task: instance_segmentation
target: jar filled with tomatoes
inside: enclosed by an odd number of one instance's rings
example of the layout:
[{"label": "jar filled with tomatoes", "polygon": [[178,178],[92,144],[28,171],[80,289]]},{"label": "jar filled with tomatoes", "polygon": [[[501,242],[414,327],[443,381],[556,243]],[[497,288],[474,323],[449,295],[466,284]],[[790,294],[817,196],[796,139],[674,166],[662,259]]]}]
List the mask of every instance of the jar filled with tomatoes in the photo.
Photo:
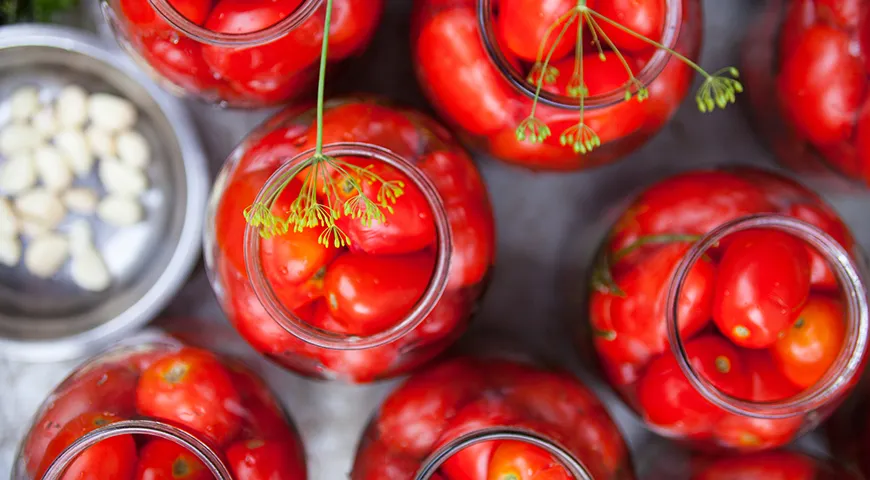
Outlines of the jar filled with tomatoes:
[{"label": "jar filled with tomatoes", "polygon": [[835,461],[827,461],[798,451],[784,450],[736,454],[720,456],[698,455],[679,459],[669,458],[665,461],[659,460],[654,471],[644,478],[648,480],[788,480],[863,480],[860,475]]},{"label": "jar filled with tomatoes", "polygon": [[[219,175],[211,200],[205,247],[211,282],[228,317],[243,337],[259,351],[285,367],[309,376],[363,383],[397,375],[426,362],[449,346],[463,331],[486,285],[495,250],[493,216],[486,187],[470,158],[444,128],[420,113],[387,105],[377,100],[349,98],[327,102],[322,117],[323,157],[317,157],[316,109],[292,108],[275,117],[253,132],[233,153]],[[323,213],[335,222],[326,226],[318,221]],[[311,165],[310,158],[326,158],[325,162]]]},{"label": "jar filled with tomatoes", "polygon": [[76,370],[55,389],[40,408],[20,448],[11,478],[15,480],[100,478],[105,479],[142,479],[175,478],[233,480],[268,478],[306,480],[305,451],[294,425],[273,394],[255,372],[236,360],[185,344],[161,333],[147,332],[90,360]]},{"label": "jar filled with tomatoes", "polygon": [[777,448],[812,428],[831,413],[853,388],[862,370],[867,347],[868,311],[860,254],[848,230],[835,211],[808,189],[779,175],[743,166],[725,170],[689,172],[661,181],[639,195],[614,226],[600,252],[593,275],[588,315],[594,346],[606,377],[654,432],[683,441],[695,448],[754,450]]},{"label": "jar filled with tomatoes", "polygon": [[[313,92],[316,86],[326,15],[324,0],[102,0],[105,14],[120,44],[166,88],[175,93],[230,107],[251,108],[279,105]],[[330,23],[327,61],[332,65],[360,53],[369,43],[378,24],[383,7],[383,0],[334,0]]]},{"label": "jar filled with tomatoes", "polygon": [[[696,0],[419,0],[413,14],[413,52],[417,76],[423,90],[440,114],[467,137],[470,143],[501,160],[536,170],[578,170],[608,163],[638,148],[665,125],[689,91],[695,67],[711,81],[713,77],[695,65],[702,41],[701,4]],[[735,87],[728,79],[721,85]]]},{"label": "jar filled with tomatoes", "polygon": [[570,374],[534,366],[530,363],[495,359],[460,357],[445,361],[413,376],[388,396],[366,429],[358,449],[350,480],[445,480],[540,479],[579,480],[632,479],[634,475],[628,451],[617,427],[595,395]]},{"label": "jar filled with tomatoes", "polygon": [[766,3],[764,11],[759,14],[747,38],[743,58],[743,68],[755,127],[783,165],[799,172],[834,180],[838,188],[850,184],[836,179],[850,179],[865,185],[870,181],[870,97],[867,89],[870,72],[870,2],[862,0],[773,0]]}]

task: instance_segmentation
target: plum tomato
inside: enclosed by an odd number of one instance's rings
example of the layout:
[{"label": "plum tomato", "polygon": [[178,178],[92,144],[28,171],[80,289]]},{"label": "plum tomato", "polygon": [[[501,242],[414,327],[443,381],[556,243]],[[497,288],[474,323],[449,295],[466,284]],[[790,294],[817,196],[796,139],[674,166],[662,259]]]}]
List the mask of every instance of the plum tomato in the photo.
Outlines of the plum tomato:
[{"label": "plum tomato", "polygon": [[143,372],[136,390],[138,411],[144,415],[169,421],[188,427],[221,445],[233,438],[240,428],[240,421],[241,399],[226,369],[214,355],[204,350],[188,347],[168,355]]},{"label": "plum tomato", "polygon": [[813,480],[817,478],[817,469],[812,460],[797,453],[785,451],[775,451],[745,455],[724,457],[713,462],[693,474],[691,480]]},{"label": "plum tomato", "polygon": [[[665,0],[607,0],[598,2],[597,9],[598,13],[643,36],[657,42],[661,41],[665,26],[667,9]],[[621,52],[638,52],[655,48],[654,46],[604,21],[598,21],[603,31]]]},{"label": "plum tomato", "polygon": [[247,224],[244,214],[245,210],[254,202],[261,188],[265,185],[272,173],[267,170],[258,170],[231,177],[217,207],[215,222],[217,245],[222,257],[226,258],[230,266],[240,275],[247,277],[244,253],[244,234]]},{"label": "plum tomato", "polygon": [[[652,356],[668,350],[667,325],[667,295],[675,268],[690,248],[690,244],[679,242],[664,245],[644,254],[637,260],[615,268],[612,279],[622,292],[615,292],[597,288],[593,291],[591,299],[590,318],[596,348],[608,363],[643,364]],[[681,339],[687,340],[700,331],[708,324],[712,310],[715,287],[716,268],[710,260],[700,259],[691,269],[683,284],[678,308]]]},{"label": "plum tomato", "polygon": [[279,441],[254,439],[234,443],[227,448],[226,455],[230,468],[235,478],[247,480],[272,480],[276,479],[289,480],[305,480],[306,474],[304,459],[298,452],[294,454],[295,447]]},{"label": "plum tomato", "polygon": [[[577,23],[582,17],[576,18],[569,26],[568,17],[578,3],[574,0],[501,0],[496,26],[499,36],[504,42],[503,47],[521,59],[531,62],[535,62],[542,45],[546,41],[543,51],[548,54],[552,49],[551,60],[558,60],[573,51],[577,38]],[[565,33],[556,45],[556,40],[563,29]]]},{"label": "plum tomato", "polygon": [[442,9],[423,23],[417,40],[415,58],[419,59],[416,65],[424,89],[428,90],[433,98],[439,98],[438,107],[445,118],[451,118],[464,129],[475,135],[488,135],[509,127],[510,133],[514,138],[513,126],[515,114],[511,105],[516,96],[490,59],[480,39],[477,16],[472,5]]},{"label": "plum tomato", "polygon": [[804,242],[787,233],[770,230],[747,230],[730,236],[719,266],[713,306],[713,318],[720,331],[737,345],[748,348],[765,348],[774,344],[780,334],[788,329],[797,318],[809,295],[810,287],[810,260]]},{"label": "plum tomato", "polygon": [[[786,212],[787,215],[807,222],[819,228],[829,235],[849,252],[853,246],[853,241],[847,227],[837,215],[821,204],[793,203]],[[838,288],[838,282],[828,263],[816,249],[807,244],[806,248],[811,260],[811,283],[814,288],[822,288],[834,291]]]},{"label": "plum tomato", "polygon": [[540,448],[524,442],[514,441],[503,441],[495,448],[490,461],[487,480],[535,480],[543,478],[555,480],[569,480],[574,479],[557,460],[553,458],[551,454]]},{"label": "plum tomato", "polygon": [[340,255],[327,269],[324,287],[326,302],[332,315],[344,326],[347,333],[367,336],[383,331],[397,324],[410,312],[426,291],[430,282],[434,266],[434,255],[423,252],[414,254],[395,256],[377,256],[347,253]]},{"label": "plum tomato", "polygon": [[855,118],[864,96],[866,84],[865,72],[861,61],[850,53],[850,39],[847,33],[825,25],[817,25],[807,29],[797,41],[793,51],[783,58],[780,74],[777,79],[778,99],[782,110],[795,129],[817,147],[831,145],[846,139],[852,134]]},{"label": "plum tomato", "polygon": [[822,378],[839,355],[845,339],[846,325],[845,313],[841,302],[823,295],[813,294],[809,298],[796,320],[773,345],[771,351],[783,374],[794,384],[803,388],[810,388]]},{"label": "plum tomato", "polygon": [[487,204],[486,208],[466,203],[447,205],[447,213],[453,238],[453,246],[449,272],[448,289],[454,290],[479,284],[484,281],[486,274],[492,265],[496,247],[494,226],[491,213]]},{"label": "plum tomato", "polygon": [[213,480],[213,476],[204,464],[189,450],[171,441],[162,439],[154,439],[145,444],[141,451],[135,480]]},{"label": "plum tomato", "polygon": [[[129,480],[133,478],[137,462],[137,454],[135,442],[131,435],[119,435],[99,442],[88,448],[73,460],[60,478],[64,480],[96,479],[105,480]],[[116,422],[123,419],[112,414],[89,412],[78,416],[63,427],[49,444],[43,454],[37,478],[42,478],[55,459],[68,447],[81,437],[97,429]]]},{"label": "plum tomato", "polygon": [[[640,409],[647,422],[672,434],[692,436],[711,434],[715,423],[727,413],[705,399],[691,384],[680,368],[675,356],[671,352],[667,352],[650,363],[646,371],[637,384],[637,393]],[[693,369],[723,393],[740,398],[746,398],[749,385],[746,369],[736,348],[726,340],[712,335],[703,335],[684,343],[685,352]]]},{"label": "plum tomato", "polygon": [[464,151],[457,149],[431,152],[422,156],[417,165],[432,181],[439,193],[444,203],[448,206],[465,202],[475,202],[489,204],[489,198],[482,178],[469,155]]}]

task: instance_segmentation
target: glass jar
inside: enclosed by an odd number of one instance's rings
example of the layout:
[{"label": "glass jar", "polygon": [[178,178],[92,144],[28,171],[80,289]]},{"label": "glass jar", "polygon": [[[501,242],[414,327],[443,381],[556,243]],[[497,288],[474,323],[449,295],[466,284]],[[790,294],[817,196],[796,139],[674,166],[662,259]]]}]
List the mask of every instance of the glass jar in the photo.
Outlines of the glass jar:
[{"label": "glass jar", "polygon": [[856,260],[861,255],[846,226],[833,210],[808,189],[775,174],[744,166],[725,170],[689,172],[661,181],[640,194],[613,227],[597,259],[588,306],[589,330],[605,376],[654,432],[682,441],[695,448],[757,450],[780,447],[816,426],[833,411],[860,378],[867,347],[868,312],[863,273]]},{"label": "glass jar", "polygon": [[[619,32],[608,30],[633,72],[638,83],[647,87],[650,97],[641,103],[637,99],[625,100],[627,86],[632,87],[627,71],[613,51],[608,50],[599,58],[596,51],[583,56],[588,95],[584,101],[585,123],[599,135],[601,145],[587,154],[576,153],[572,146],[562,146],[560,139],[563,132],[578,124],[580,107],[577,98],[570,97],[568,91],[574,60],[566,48],[552,56],[552,64],[561,73],[553,85],[544,85],[535,116],[550,127],[552,135],[541,144],[518,140],[516,130],[532,110],[537,85],[527,81],[538,47],[534,41],[512,33],[534,27],[529,19],[540,18],[542,23],[576,6],[576,1],[526,2],[520,6],[516,0],[422,0],[415,3],[412,24],[413,53],[417,76],[424,92],[443,118],[464,135],[469,143],[501,160],[535,170],[580,170],[611,162],[637,149],[665,125],[688,93],[693,77],[692,69],[668,54]],[[696,0],[646,0],[642,3],[599,0],[598,10],[635,28],[688,58],[697,59],[702,41],[701,3]],[[589,51],[595,50],[590,42],[580,42]]]},{"label": "glass jar", "polygon": [[286,480],[306,480],[305,452],[294,425],[275,397],[258,375],[237,360],[219,356],[207,350],[189,346],[161,333],[144,333],[91,359],[77,369],[54,390],[39,409],[18,453],[12,480],[91,478],[184,478],[230,480],[246,480],[273,473]]},{"label": "glass jar", "polygon": [[666,462],[659,460],[655,469],[645,479],[650,480],[783,480],[862,480],[860,475],[835,461],[828,461],[797,451],[778,450],[772,451],[720,456],[695,455],[685,459],[668,458]]},{"label": "glass jar", "polygon": [[[324,154],[351,160],[381,177],[365,188],[401,181],[405,191],[385,213],[384,221],[367,226],[346,216],[338,221],[348,237],[349,247],[324,246],[319,242],[323,229],[311,228],[263,240],[255,227],[248,226],[242,212],[273,189],[283,175],[297,176],[301,163],[311,157],[315,140],[314,109],[291,108],[258,128],[235,150],[219,175],[212,196],[205,236],[205,247],[209,277],[226,314],[243,337],[259,351],[285,367],[308,376],[362,383],[398,375],[426,362],[449,346],[465,329],[486,284],[495,252],[493,215],[485,185],[467,153],[460,148],[445,129],[418,112],[391,107],[372,99],[345,99],[328,102],[324,115]],[[281,201],[291,202],[292,192]]]},{"label": "glass jar", "polygon": [[[121,46],[163,86],[177,95],[185,95],[229,107],[252,108],[279,105],[314,92],[321,54],[326,9],[322,0],[102,0],[104,14]],[[331,22],[328,61],[333,65],[359,53],[368,45],[378,24],[383,7],[383,0],[334,0]]]},{"label": "glass jar", "polygon": [[603,479],[634,479],[629,453],[618,429],[595,395],[570,374],[532,366],[526,363],[501,360],[460,357],[445,361],[411,377],[389,395],[371,421],[362,438],[351,475],[351,480],[483,480],[495,478],[602,480]]},{"label": "glass jar", "polygon": [[870,26],[867,22],[870,11],[870,2],[859,0],[844,2],[801,0],[772,0],[766,2],[764,10],[758,14],[746,40],[742,58],[744,78],[754,126],[784,166],[815,178],[823,177],[841,188],[851,183],[837,180],[846,178],[865,184],[870,181],[870,112],[868,108],[867,80],[870,69]]}]

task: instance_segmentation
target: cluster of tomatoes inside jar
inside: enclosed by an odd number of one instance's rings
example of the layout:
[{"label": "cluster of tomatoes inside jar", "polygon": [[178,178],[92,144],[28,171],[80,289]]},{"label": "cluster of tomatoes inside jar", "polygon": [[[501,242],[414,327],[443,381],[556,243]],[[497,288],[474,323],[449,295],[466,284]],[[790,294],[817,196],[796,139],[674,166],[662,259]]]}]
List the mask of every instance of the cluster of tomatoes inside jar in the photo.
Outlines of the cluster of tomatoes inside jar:
[{"label": "cluster of tomatoes inside jar", "polygon": [[[278,105],[307,93],[313,93],[322,47],[325,7],[312,8],[312,0],[110,0],[123,42],[157,74],[158,78],[167,81],[191,95],[213,102],[219,102],[235,106],[261,106]],[[338,62],[360,52],[369,42],[378,23],[383,6],[383,0],[334,0],[329,37],[329,62]],[[167,14],[154,8],[159,4],[166,10],[173,10],[182,18],[175,26],[167,22]],[[279,32],[268,33],[295,19],[296,23]],[[239,38],[243,36],[253,36],[263,31],[262,39]]]},{"label": "cluster of tomatoes inside jar", "polygon": [[[306,476],[304,451],[295,428],[270,390],[256,374],[240,362],[169,340],[113,349],[89,362],[61,384],[38,411],[32,427],[22,446],[18,479],[40,479],[63,451],[83,436],[114,423],[129,420],[152,420],[175,426],[195,436],[222,459],[236,480],[277,479],[304,480]],[[73,458],[60,478],[64,480],[85,479],[146,480],[179,478],[205,480],[214,478],[207,466],[190,450],[174,441],[149,435],[121,434],[95,443]]]},{"label": "cluster of tomatoes inside jar", "polygon": [[641,194],[620,218],[603,248],[591,295],[589,317],[597,351],[608,379],[656,432],[695,443],[756,450],[784,445],[805,430],[807,420],[801,416],[783,418],[756,418],[726,411],[701,394],[681,368],[668,336],[667,311],[674,307],[683,353],[694,371],[726,396],[759,404],[785,401],[816,386],[834,363],[844,346],[849,321],[838,282],[826,257],[799,237],[773,228],[746,229],[727,235],[690,267],[681,282],[681,291],[675,307],[666,302],[676,268],[696,240],[723,224],[757,214],[776,213],[793,217],[818,227],[851,252],[854,243],[840,218],[814,194],[781,176],[745,167],[726,171],[701,171],[679,175],[658,183]]},{"label": "cluster of tomatoes inside jar", "polygon": [[[397,109],[370,100],[346,99],[329,105],[324,115],[324,142],[356,141],[388,148],[426,176],[440,195],[435,208],[444,209],[448,224],[437,226],[433,208],[420,186],[398,168],[372,158],[341,158],[377,174],[383,182],[402,182],[403,191],[381,220],[368,225],[351,217],[339,217],[337,224],[350,240],[345,248],[319,241],[324,229],[313,227],[260,239],[258,262],[268,285],[280,305],[311,326],[338,335],[367,337],[389,330],[407,319],[431,286],[438,254],[438,228],[451,231],[449,272],[445,288],[424,320],[406,336],[382,346],[352,350],[320,348],[299,340],[266,311],[251,284],[244,256],[245,213],[274,171],[297,154],[314,147],[313,111],[293,108],[263,126],[260,132],[240,147],[238,163],[228,167],[225,188],[217,193],[215,265],[217,280],[225,294],[222,300],[233,324],[254,347],[286,366],[306,374],[362,382],[396,375],[426,361],[447,347],[463,330],[477,298],[481,295],[494,254],[494,226],[487,191],[470,158],[441,126],[419,113]],[[286,219],[308,172],[304,170],[286,187],[272,207],[275,214]],[[376,198],[381,181],[359,181],[368,198]],[[339,182],[338,172],[329,173]]]},{"label": "cluster of tomatoes inside jar", "polygon": [[[580,169],[608,162],[637,148],[666,123],[687,94],[692,78],[691,69],[677,60],[668,61],[654,81],[648,85],[649,98],[641,102],[636,99],[621,101],[631,79],[628,68],[638,77],[653,59],[658,48],[601,20],[597,21],[609,42],[596,30],[603,53],[599,54],[588,25],[584,22],[584,39],[579,39],[575,21],[556,44],[567,14],[578,5],[576,0],[563,0],[543,2],[524,0],[491,0],[490,38],[484,39],[478,19],[477,2],[471,0],[425,1],[417,2],[414,20],[415,68],[422,88],[439,113],[496,158],[535,169]],[[656,42],[662,42],[670,9],[677,3],[665,0],[587,1],[589,8]],[[578,99],[569,90],[578,56],[575,48],[579,41],[583,46],[583,80],[590,98],[617,94],[617,101],[585,108],[584,122],[600,136],[601,147],[586,155],[580,155],[570,146],[561,143],[562,133],[579,123]],[[549,127],[552,133],[542,144],[517,139],[516,129],[530,113],[540,70],[535,63],[548,56],[550,67],[559,72],[554,82],[542,82],[544,91],[558,99],[556,107],[538,102],[535,116]],[[698,5],[691,1],[683,1],[680,8],[679,33],[673,48],[690,57],[696,57],[700,42]],[[507,70],[513,70],[526,85],[521,89],[511,84]],[[487,49],[486,41],[499,52],[507,64],[501,65]]]},{"label": "cluster of tomatoes inside jar", "polygon": [[528,442],[513,440],[492,440],[465,446],[461,444],[466,435],[485,429],[508,427],[533,432],[556,441],[580,461],[592,479],[620,479],[634,478],[626,447],[617,428],[596,396],[571,375],[514,361],[460,357],[443,362],[411,377],[388,397],[372,420],[360,445],[351,476],[352,480],[413,479],[432,453],[452,442],[461,442],[431,478],[442,480],[544,479],[561,480],[574,479],[568,467],[557,460],[553,454]]}]

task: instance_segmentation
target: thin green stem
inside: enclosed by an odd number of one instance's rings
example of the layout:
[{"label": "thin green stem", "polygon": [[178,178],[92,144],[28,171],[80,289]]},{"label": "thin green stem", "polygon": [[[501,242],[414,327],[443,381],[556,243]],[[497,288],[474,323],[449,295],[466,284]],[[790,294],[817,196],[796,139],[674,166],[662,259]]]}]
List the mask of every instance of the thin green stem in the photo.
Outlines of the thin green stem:
[{"label": "thin green stem", "polygon": [[630,81],[634,80],[635,76],[633,71],[620,51],[613,43],[607,34],[593,18],[588,17],[586,22],[590,23],[590,29],[593,30],[597,29],[600,36],[612,50],[622,64],[629,76]]},{"label": "thin green stem", "polygon": [[572,8],[571,14],[556,39],[545,60],[542,65],[540,74],[538,79],[536,91],[531,110],[531,116],[534,117],[536,112],[536,108],[538,104],[546,73],[548,67],[557,47],[572,24],[577,18],[577,14]]},{"label": "thin green stem", "polygon": [[330,30],[333,4],[333,0],[326,0],[326,7],[323,36],[320,67],[318,81],[317,105],[316,109],[317,117],[316,146],[315,155],[319,156],[323,155],[323,124],[325,85]]},{"label": "thin green stem", "polygon": [[[549,39],[555,29],[561,24],[569,19],[572,15],[576,14],[575,9],[572,9],[567,12],[561,15],[555,22],[550,25],[546,31],[543,39],[539,47],[536,59],[537,62],[540,62],[543,58],[548,39]],[[558,41],[554,44],[554,45],[558,45]]]}]

